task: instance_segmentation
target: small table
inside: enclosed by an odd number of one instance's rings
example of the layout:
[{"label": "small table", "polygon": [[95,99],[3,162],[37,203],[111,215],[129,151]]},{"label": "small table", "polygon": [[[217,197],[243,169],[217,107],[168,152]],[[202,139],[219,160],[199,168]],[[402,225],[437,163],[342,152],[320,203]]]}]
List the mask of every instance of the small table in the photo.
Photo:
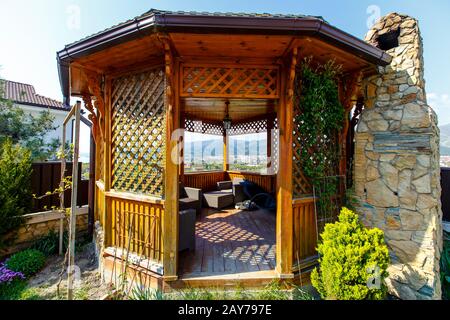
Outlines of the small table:
[{"label": "small table", "polygon": [[234,205],[234,198],[233,194],[228,191],[215,191],[211,192],[207,192],[203,194],[204,201],[207,206],[213,208],[217,209],[221,209]]}]

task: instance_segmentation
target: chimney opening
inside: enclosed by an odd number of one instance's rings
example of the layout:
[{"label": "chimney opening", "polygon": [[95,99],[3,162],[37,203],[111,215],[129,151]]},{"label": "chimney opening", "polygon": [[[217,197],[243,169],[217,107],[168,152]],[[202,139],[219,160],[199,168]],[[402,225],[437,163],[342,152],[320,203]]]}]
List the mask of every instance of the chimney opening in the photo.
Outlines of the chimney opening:
[{"label": "chimney opening", "polygon": [[383,34],[379,35],[376,41],[377,41],[378,45],[379,48],[386,51],[399,46],[400,27],[396,29]]}]

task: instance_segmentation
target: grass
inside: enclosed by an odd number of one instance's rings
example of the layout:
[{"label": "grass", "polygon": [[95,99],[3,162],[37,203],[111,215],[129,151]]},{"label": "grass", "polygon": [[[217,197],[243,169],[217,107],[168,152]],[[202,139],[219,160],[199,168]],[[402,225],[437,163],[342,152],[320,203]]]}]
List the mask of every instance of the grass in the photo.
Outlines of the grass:
[{"label": "grass", "polygon": [[313,296],[302,288],[292,284],[287,285],[283,285],[276,281],[274,281],[262,289],[250,291],[238,286],[233,290],[225,290],[210,288],[191,288],[175,291],[170,293],[166,293],[150,288],[135,288],[132,292],[129,298],[132,300],[314,300]]}]

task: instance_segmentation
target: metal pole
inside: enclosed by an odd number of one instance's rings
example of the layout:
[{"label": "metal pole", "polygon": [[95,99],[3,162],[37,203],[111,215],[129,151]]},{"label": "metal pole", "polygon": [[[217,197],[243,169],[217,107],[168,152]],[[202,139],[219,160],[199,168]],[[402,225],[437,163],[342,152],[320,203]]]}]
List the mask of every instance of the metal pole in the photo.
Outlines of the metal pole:
[{"label": "metal pole", "polygon": [[76,214],[77,200],[78,178],[78,169],[79,147],[80,121],[81,102],[78,100],[75,106],[74,105],[75,121],[74,153],[72,163],[72,178],[71,201],[70,223],[69,234],[69,248],[68,271],[68,301],[73,299],[74,267],[75,244],[76,228]]}]

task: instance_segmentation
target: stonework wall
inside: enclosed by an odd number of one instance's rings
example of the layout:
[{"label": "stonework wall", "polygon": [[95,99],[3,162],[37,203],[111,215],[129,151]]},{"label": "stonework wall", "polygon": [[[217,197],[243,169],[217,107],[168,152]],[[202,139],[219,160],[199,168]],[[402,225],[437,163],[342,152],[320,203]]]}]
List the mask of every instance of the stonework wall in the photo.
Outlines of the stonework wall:
[{"label": "stonework wall", "polygon": [[[0,252],[0,257],[14,253],[29,247],[38,239],[47,235],[52,230],[59,234],[60,216],[58,212],[49,211],[47,212],[43,212],[24,215],[25,222],[18,230],[13,244],[9,245],[6,249]],[[80,208],[77,214],[77,234],[81,234],[87,232],[88,228],[88,212],[87,207],[83,208]],[[65,230],[67,230],[67,223],[64,224]]]},{"label": "stonework wall", "polygon": [[389,66],[379,68],[379,74],[364,80],[366,102],[356,134],[355,159],[355,195],[360,204],[359,210],[363,223],[369,227],[377,227],[384,230],[391,257],[390,275],[387,282],[390,293],[404,299],[441,299],[441,288],[439,274],[439,261],[442,248],[442,216],[440,200],[439,135],[436,114],[427,104],[425,91],[423,49],[418,23],[414,18],[393,13],[381,19],[366,36],[366,41],[380,47],[386,47],[385,38],[398,38],[398,45],[386,51],[394,58]]}]

